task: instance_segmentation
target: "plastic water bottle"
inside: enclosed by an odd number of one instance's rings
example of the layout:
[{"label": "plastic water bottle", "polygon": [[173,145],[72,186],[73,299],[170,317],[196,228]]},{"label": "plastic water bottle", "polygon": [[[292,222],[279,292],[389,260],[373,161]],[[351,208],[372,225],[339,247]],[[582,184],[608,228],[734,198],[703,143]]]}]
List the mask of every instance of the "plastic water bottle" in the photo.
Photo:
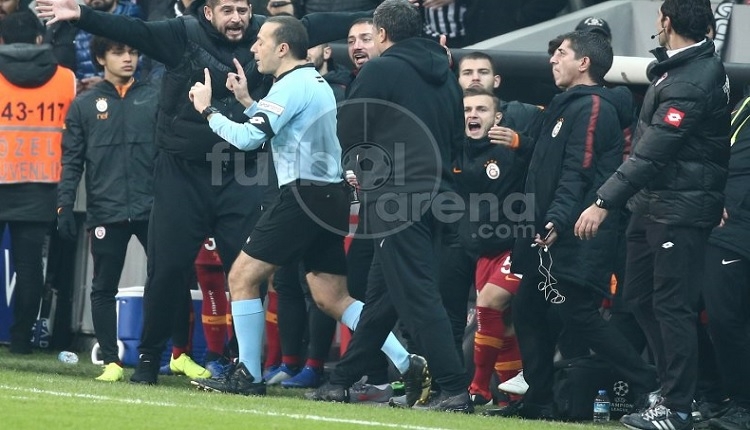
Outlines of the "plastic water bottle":
[{"label": "plastic water bottle", "polygon": [[61,351],[58,356],[58,360],[63,363],[70,364],[74,364],[78,363],[79,359],[76,353],[68,351]]},{"label": "plastic water bottle", "polygon": [[594,401],[593,410],[593,422],[608,422],[610,419],[610,408],[611,404],[608,396],[606,390],[599,390],[597,395]]},{"label": "plastic water bottle", "polygon": [[352,189],[351,204],[355,204],[360,203],[359,198],[358,190],[356,185],[352,185],[351,181],[356,181],[356,176],[353,170],[347,170],[345,173],[345,179],[349,185]]}]

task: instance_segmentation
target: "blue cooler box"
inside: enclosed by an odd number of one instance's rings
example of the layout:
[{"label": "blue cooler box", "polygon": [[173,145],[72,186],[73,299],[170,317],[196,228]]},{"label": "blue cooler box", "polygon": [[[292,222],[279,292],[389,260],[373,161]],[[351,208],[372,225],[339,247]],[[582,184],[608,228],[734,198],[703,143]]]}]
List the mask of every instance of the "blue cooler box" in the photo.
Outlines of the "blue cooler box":
[{"label": "blue cooler box", "polygon": [[[125,366],[136,366],[138,362],[138,348],[143,327],[143,286],[119,289],[117,296],[118,338],[124,345],[125,349],[122,361]],[[206,351],[206,343],[203,331],[201,314],[202,300],[202,294],[200,290],[191,290],[193,308],[195,317],[193,329],[192,350],[191,357],[198,363],[203,363]],[[170,341],[162,354],[161,363],[163,365],[169,362],[172,346]]]}]

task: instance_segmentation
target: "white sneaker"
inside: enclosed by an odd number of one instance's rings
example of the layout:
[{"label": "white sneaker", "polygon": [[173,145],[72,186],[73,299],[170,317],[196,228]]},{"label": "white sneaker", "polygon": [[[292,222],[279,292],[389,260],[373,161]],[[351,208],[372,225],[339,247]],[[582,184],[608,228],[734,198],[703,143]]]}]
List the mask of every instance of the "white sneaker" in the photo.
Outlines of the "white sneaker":
[{"label": "white sneaker", "polygon": [[529,387],[525,380],[523,376],[523,370],[520,370],[518,374],[514,377],[498,385],[498,389],[504,392],[512,394],[520,395],[524,395],[527,391]]}]

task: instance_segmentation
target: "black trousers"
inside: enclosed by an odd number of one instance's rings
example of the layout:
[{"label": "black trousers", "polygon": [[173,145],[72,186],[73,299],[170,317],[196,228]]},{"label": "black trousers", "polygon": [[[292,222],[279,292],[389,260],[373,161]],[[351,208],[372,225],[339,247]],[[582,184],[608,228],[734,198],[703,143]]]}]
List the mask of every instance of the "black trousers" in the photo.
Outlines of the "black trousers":
[{"label": "black trousers", "polygon": [[92,288],[90,293],[92,318],[95,334],[100,347],[102,358],[105,364],[119,361],[117,343],[117,333],[116,296],[130,238],[134,234],[145,249],[147,243],[148,221],[135,221],[97,226],[90,231],[90,246],[94,266],[93,271]]},{"label": "black trousers", "polygon": [[378,351],[399,317],[426,356],[433,377],[445,392],[458,393],[467,389],[464,373],[453,343],[449,320],[441,302],[437,281],[439,263],[435,241],[437,234],[433,220],[427,213],[422,219],[401,231],[375,241],[373,265],[370,270],[366,300],[359,324],[347,351],[329,379],[333,384],[349,386],[360,378],[367,370],[368,358]]},{"label": "black trousers", "polygon": [[357,300],[363,301],[365,300],[370,267],[371,267],[374,253],[374,239],[362,239],[354,237],[350,245],[347,254],[347,266],[348,270],[347,277],[347,286],[350,295]]},{"label": "black trousers", "polygon": [[13,323],[10,328],[11,346],[15,346],[20,350],[30,348],[32,334],[31,330],[37,318],[44,285],[44,276],[42,262],[42,254],[45,236],[51,223],[41,222],[9,221],[0,221],[0,235],[8,224],[11,237],[11,255],[14,262],[16,274],[16,283],[14,294]]},{"label": "black trousers", "polygon": [[463,343],[467,320],[469,296],[474,285],[474,280],[476,264],[463,247],[457,244],[440,246],[440,256],[439,289],[443,305],[446,311],[450,323],[453,342],[461,362],[462,368],[466,369],[464,358]]},{"label": "black trousers", "polygon": [[718,368],[728,395],[741,406],[750,408],[750,337],[750,262],[746,257],[724,248],[709,243],[705,255],[705,274],[703,280],[703,293],[709,321],[709,329],[716,353]]},{"label": "black trousers", "polygon": [[[698,375],[696,385],[695,400],[700,401],[705,401],[713,403],[720,403],[728,397],[717,362],[716,354],[713,343],[709,334],[708,326],[702,322],[700,317],[697,322],[696,327],[698,346]],[[702,307],[700,313],[706,308]]]},{"label": "black trousers", "polygon": [[644,332],[655,359],[665,406],[679,412],[690,413],[696,388],[698,357],[696,326],[701,277],[703,272],[705,248],[710,229],[676,226],[656,223],[642,216],[632,215],[627,232],[627,256],[624,297]]},{"label": "black trousers", "polygon": [[647,364],[617,329],[604,320],[598,309],[601,296],[589,288],[563,281],[554,286],[565,299],[562,303],[552,304],[546,300],[543,292],[539,291],[538,284],[542,280],[539,275],[525,274],[521,282],[518,293],[513,300],[513,321],[522,357],[525,379],[530,386],[524,398],[527,403],[540,406],[552,404],[553,398],[554,367],[553,361],[557,339],[560,328],[551,326],[547,317],[547,311],[552,312],[568,334],[577,338],[580,344],[592,350],[600,357],[609,363],[619,374],[631,382],[631,389],[638,393],[646,393],[656,388],[656,375],[654,369]]},{"label": "black trousers", "polygon": [[299,263],[295,262],[278,268],[274,274],[274,289],[276,290],[278,299],[277,320],[282,356],[292,356],[301,357],[303,341],[306,337],[307,321],[307,301],[301,286]]},{"label": "black trousers", "polygon": [[248,164],[246,170],[235,170],[237,164],[233,158],[218,171],[212,171],[210,163],[188,161],[179,157],[160,151],[155,161],[154,201],[149,224],[148,243],[148,275],[144,295],[144,325],[139,352],[150,357],[157,357],[163,350],[166,342],[172,332],[175,309],[183,303],[174,299],[179,295],[184,295],[189,284],[186,280],[193,271],[194,261],[201,245],[207,236],[213,236],[227,274],[259,216],[265,181],[257,180],[256,165]]},{"label": "black trousers", "polygon": [[[358,238],[357,235],[364,233],[364,219],[360,218],[355,236],[350,245],[347,254],[347,285],[349,293],[355,300],[365,302],[366,298],[367,286],[370,271],[374,254],[374,240],[369,238]],[[384,384],[390,381],[388,372],[389,366],[388,359],[382,351],[379,351],[372,355],[369,361],[368,369],[365,373],[368,377],[367,382],[373,384]]]},{"label": "black trousers", "polygon": [[[622,224],[622,229],[617,236],[618,237],[616,257],[614,264],[614,274],[617,280],[617,288],[615,293],[611,300],[610,317],[609,322],[614,326],[627,338],[637,351],[641,352],[645,350],[647,346],[647,341],[645,336],[623,296],[625,285],[627,250],[627,238],[625,234],[626,224]],[[630,219],[631,213],[625,210],[623,214],[623,219]]]},{"label": "black trousers", "polygon": [[[312,297],[309,287],[304,280],[305,271],[298,261],[281,267],[274,274],[274,285],[278,298],[278,325],[282,356],[305,357],[325,361],[329,354],[336,328],[337,321],[326,314],[317,307]],[[308,347],[307,353],[302,349],[306,342]]]},{"label": "black trousers", "polygon": [[[442,302],[449,320],[451,328],[451,334],[461,365],[465,372],[467,383],[471,380],[471,369],[467,368],[466,353],[463,346],[468,314],[468,301],[471,291],[474,287],[474,279],[476,264],[474,259],[470,257],[463,247],[455,243],[449,244],[443,242],[440,247],[438,252],[440,264],[438,280],[438,287]],[[425,355],[416,341],[409,336],[409,332],[402,322],[399,327],[406,341],[408,350],[416,354]],[[470,363],[473,369],[473,361],[469,359]],[[473,354],[473,347],[469,353]]]}]

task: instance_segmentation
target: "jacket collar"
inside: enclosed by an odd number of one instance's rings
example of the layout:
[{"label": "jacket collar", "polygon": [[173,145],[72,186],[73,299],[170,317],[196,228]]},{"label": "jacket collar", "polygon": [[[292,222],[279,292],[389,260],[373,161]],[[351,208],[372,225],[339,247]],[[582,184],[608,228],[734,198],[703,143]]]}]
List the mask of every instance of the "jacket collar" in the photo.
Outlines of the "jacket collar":
[{"label": "jacket collar", "polygon": [[683,65],[701,58],[707,58],[715,55],[715,46],[712,40],[705,40],[704,43],[693,45],[687,49],[678,52],[670,57],[665,48],[661,47],[649,51],[656,57],[657,61],[649,66],[648,74],[651,79],[660,76],[666,71]]}]

